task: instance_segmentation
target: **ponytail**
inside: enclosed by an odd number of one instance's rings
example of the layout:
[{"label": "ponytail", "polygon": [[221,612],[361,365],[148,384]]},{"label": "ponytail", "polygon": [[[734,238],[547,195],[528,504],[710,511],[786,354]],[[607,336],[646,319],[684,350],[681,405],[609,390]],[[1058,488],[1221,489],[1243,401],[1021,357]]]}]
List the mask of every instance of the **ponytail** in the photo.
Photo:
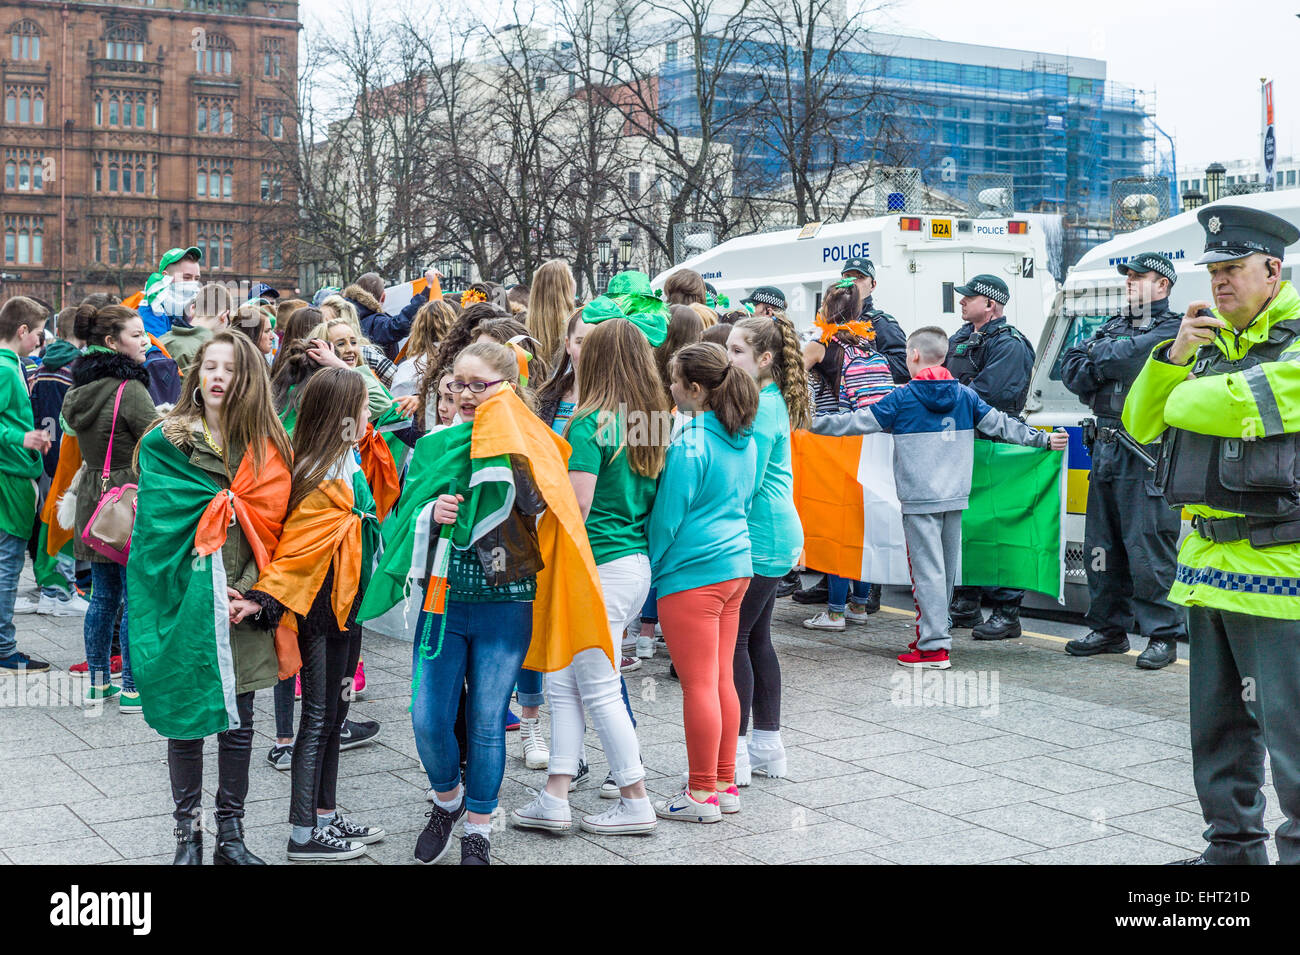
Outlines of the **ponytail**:
[{"label": "ponytail", "polygon": [[741,320],[735,327],[741,329],[756,357],[766,352],[773,354],[772,374],[785,402],[792,429],[808,428],[811,418],[809,393],[799,340],[792,324],[782,312],[769,318],[757,317]]},{"label": "ponytail", "polygon": [[758,412],[759,390],[751,375],[731,365],[723,348],[713,343],[702,342],[682,348],[671,361],[674,372],[683,382],[698,384],[706,392],[708,408],[714,413],[727,432],[734,437],[751,426]]},{"label": "ponytail", "polygon": [[108,347],[107,342],[108,338],[120,338],[123,328],[133,319],[138,317],[137,313],[119,305],[109,305],[97,308],[93,305],[84,303],[78,307],[73,320],[73,329],[75,337],[86,342],[88,346]]}]

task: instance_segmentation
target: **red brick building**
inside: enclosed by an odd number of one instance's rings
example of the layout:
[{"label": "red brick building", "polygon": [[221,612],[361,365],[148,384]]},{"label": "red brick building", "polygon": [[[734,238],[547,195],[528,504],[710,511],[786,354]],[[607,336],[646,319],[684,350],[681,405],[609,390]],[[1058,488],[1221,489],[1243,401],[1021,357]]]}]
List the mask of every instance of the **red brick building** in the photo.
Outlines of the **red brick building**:
[{"label": "red brick building", "polygon": [[294,150],[299,3],[276,0],[120,0],[116,3],[49,0],[0,0],[0,234],[1,294],[31,294],[59,307],[95,290],[128,294],[140,288],[169,247],[196,245],[204,249],[203,278],[224,281],[266,281],[281,289],[294,289],[292,176],[281,163]]}]

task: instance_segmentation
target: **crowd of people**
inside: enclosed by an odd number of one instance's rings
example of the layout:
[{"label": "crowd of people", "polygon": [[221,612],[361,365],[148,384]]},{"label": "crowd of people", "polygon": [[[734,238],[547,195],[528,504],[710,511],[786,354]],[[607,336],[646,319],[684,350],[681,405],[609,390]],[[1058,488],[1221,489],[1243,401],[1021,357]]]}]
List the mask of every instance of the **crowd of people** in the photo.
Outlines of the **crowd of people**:
[{"label": "crowd of people", "polygon": [[[734,305],[688,268],[673,272],[659,291],[638,271],[614,275],[605,294],[580,302],[568,263],[548,261],[525,287],[483,282],[443,295],[436,272],[402,309],[385,308],[386,283],[374,272],[301,301],[260,285],[242,302],[224,284],[202,284],[200,249],[170,249],[143,293],[124,303],[99,293],[54,315],[40,302],[16,295],[0,306],[0,518],[0,668],[32,674],[50,667],[17,648],[12,614],[84,615],[86,700],[139,714],[167,740],[178,864],[201,864],[203,739],[218,736],[214,864],[263,864],[242,839],[256,691],[274,693],[276,738],[266,761],[292,775],[285,854],[294,861],[354,859],[387,834],[344,817],[336,804],[339,752],[375,738],[379,724],[348,719],[350,703],[364,683],[362,623],[403,607],[413,645],[411,722],[431,804],[413,856],[426,864],[443,859],[462,816],[461,864],[486,864],[506,759],[506,731],[517,728],[525,766],[548,774],[535,799],[508,812],[513,826],[561,833],[574,827],[568,794],[590,776],[582,742],[589,717],[609,764],[600,792],[612,807],[576,820],[583,831],[610,837],[652,833],[662,820],[710,824],[741,811],[741,791],[755,775],[784,776],[780,666],[770,628],[776,599],[797,590],[804,536],[793,493],[792,428],[834,435],[891,431],[918,612],[917,639],[897,657],[903,667],[948,668],[950,609],[970,467],[932,468],[935,452],[969,456],[973,432],[1058,451],[1066,438],[1027,428],[948,374],[949,339],[938,327],[907,334],[872,304],[874,266],[855,259],[827,290],[810,336],[796,333],[781,290],[763,285]],[[651,802],[624,677],[663,646],[682,689],[686,772],[676,796]],[[880,606],[873,583],[828,577],[820,610],[804,627],[840,631]],[[963,306],[993,308],[1004,287],[962,288]],[[28,549],[40,592],[14,600]]]}]

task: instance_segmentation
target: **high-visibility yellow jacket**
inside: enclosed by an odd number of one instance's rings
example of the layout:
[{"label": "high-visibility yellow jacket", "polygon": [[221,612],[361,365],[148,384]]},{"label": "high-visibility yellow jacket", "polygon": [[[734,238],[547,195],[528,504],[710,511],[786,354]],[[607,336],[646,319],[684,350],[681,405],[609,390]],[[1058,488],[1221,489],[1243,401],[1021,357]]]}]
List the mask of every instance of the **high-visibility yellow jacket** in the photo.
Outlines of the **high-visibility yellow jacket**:
[{"label": "high-visibility yellow jacket", "polygon": [[[1123,425],[1138,442],[1149,443],[1170,427],[1218,437],[1266,437],[1300,431],[1300,341],[1290,343],[1276,361],[1264,362],[1242,372],[1188,379],[1192,364],[1177,366],[1163,359],[1168,341],[1155,347],[1129,394],[1123,410]],[[1192,532],[1180,547],[1176,577],[1168,599],[1183,606],[1200,606],[1279,619],[1300,619],[1300,543],[1256,549],[1244,540],[1216,544]],[[1239,336],[1224,330],[1213,344],[1230,360],[1239,360],[1252,348],[1267,341],[1270,329],[1278,322],[1300,318],[1300,296],[1290,282],[1284,282],[1266,310]],[[1193,514],[1211,519],[1241,516],[1199,505],[1186,508]]]}]

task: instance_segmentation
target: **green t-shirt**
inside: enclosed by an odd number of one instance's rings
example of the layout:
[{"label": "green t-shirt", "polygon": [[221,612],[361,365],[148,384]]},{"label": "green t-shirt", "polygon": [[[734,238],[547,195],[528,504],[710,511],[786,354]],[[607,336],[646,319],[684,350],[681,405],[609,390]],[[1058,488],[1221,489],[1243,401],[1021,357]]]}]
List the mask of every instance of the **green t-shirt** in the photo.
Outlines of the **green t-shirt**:
[{"label": "green t-shirt", "polygon": [[0,349],[0,531],[26,540],[31,533],[36,512],[36,487],[35,480],[42,472],[42,457],[37,451],[22,447],[25,434],[34,428],[33,413],[19,358],[12,350]]},{"label": "green t-shirt", "polygon": [[569,470],[593,474],[598,477],[586,526],[595,562],[599,565],[624,556],[648,553],[646,526],[657,488],[657,480],[636,473],[631,469],[627,453],[620,440],[624,430],[619,416],[615,415],[609,426],[602,426],[601,413],[588,412],[573,418],[568,427],[567,438],[573,449],[568,466]]}]

